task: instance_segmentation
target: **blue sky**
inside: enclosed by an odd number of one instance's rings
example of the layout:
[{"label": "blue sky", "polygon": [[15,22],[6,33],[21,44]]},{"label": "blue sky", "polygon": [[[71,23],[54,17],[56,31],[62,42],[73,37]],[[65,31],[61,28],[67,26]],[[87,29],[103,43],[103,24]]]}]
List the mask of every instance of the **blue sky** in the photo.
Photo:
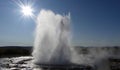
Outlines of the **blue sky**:
[{"label": "blue sky", "polygon": [[[73,45],[88,46],[113,46],[117,45],[120,46],[120,1],[118,0],[32,0],[35,1],[33,7],[35,11],[34,13],[37,17],[37,15],[41,9],[48,9],[54,11],[55,13],[66,14],[69,12],[71,13],[72,27],[72,32],[73,36],[72,43]],[[0,0],[0,45],[33,45],[34,39],[35,21],[30,18],[26,17],[22,17],[22,12],[21,14],[20,9],[16,3],[14,1],[16,0]]]}]

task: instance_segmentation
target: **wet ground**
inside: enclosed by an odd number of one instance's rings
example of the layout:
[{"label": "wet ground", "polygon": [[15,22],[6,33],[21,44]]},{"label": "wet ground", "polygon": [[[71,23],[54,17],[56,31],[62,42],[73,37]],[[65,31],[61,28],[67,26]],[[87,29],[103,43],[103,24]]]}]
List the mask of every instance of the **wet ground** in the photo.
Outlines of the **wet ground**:
[{"label": "wet ground", "polygon": [[29,56],[25,56],[23,57],[18,57],[4,58],[0,58],[0,70],[33,70],[34,66],[32,62],[33,58],[34,57]]},{"label": "wet ground", "polygon": [[62,65],[64,66],[56,65],[35,65],[33,62],[33,57],[29,56],[24,56],[22,57],[16,57],[4,58],[0,58],[0,70],[94,70],[90,67],[88,66],[76,65],[66,66]]}]

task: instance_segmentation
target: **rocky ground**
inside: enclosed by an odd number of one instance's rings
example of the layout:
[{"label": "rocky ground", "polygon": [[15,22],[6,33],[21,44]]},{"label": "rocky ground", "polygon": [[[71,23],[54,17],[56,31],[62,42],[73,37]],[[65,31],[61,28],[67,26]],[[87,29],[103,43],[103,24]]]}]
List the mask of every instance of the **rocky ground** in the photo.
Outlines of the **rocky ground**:
[{"label": "rocky ground", "polygon": [[24,56],[22,57],[13,57],[7,58],[9,57],[5,58],[0,58],[0,70],[93,70],[91,67],[87,66],[79,65],[69,66],[65,67],[67,66],[56,66],[58,65],[54,66],[50,66],[46,65],[48,66],[44,65],[41,67],[41,65],[35,65],[33,62],[33,57],[31,56]]},{"label": "rocky ground", "polygon": [[0,58],[0,70],[33,70],[34,66],[32,62],[33,58],[34,57],[29,56],[25,56],[23,57],[18,57],[4,58]]}]

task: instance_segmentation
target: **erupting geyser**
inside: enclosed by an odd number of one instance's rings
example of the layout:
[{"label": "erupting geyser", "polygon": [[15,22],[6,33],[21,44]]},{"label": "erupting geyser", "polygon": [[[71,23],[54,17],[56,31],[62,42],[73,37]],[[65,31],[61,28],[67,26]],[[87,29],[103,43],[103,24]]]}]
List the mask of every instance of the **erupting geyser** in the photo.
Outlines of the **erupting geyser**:
[{"label": "erupting geyser", "polygon": [[35,41],[33,52],[34,62],[38,64],[69,64],[70,62],[70,57],[71,59],[70,52],[70,45],[71,47],[70,42],[70,15],[66,16],[61,16],[63,15],[56,14],[53,12],[49,10],[41,10],[40,13],[37,18],[36,30]]}]

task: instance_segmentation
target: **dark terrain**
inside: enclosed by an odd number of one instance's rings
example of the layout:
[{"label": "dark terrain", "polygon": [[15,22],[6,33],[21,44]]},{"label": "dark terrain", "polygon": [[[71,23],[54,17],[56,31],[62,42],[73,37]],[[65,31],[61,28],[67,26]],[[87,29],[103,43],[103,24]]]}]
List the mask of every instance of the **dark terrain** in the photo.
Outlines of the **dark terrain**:
[{"label": "dark terrain", "polygon": [[30,56],[32,51],[32,46],[1,46],[0,49],[0,57],[7,57],[20,56]]}]

